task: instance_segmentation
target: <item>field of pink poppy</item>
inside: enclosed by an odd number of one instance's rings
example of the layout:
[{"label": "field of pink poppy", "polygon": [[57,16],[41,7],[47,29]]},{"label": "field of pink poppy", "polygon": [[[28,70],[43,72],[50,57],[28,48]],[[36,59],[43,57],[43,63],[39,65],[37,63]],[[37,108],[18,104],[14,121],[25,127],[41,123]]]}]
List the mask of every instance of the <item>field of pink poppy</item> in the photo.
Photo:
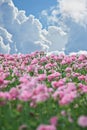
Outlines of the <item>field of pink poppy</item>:
[{"label": "field of pink poppy", "polygon": [[23,55],[25,54],[12,54],[14,55],[6,54],[0,54],[0,130],[87,130],[87,55],[83,54],[79,54],[66,55],[62,54],[56,55],[52,54],[48,56],[44,52],[40,51],[42,52],[32,52],[34,53]]}]

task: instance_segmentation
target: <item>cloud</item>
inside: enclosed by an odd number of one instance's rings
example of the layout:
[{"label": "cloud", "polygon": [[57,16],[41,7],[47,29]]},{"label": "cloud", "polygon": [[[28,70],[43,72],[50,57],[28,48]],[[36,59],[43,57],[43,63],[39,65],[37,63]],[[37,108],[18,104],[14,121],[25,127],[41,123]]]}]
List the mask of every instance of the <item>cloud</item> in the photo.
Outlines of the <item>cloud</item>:
[{"label": "cloud", "polygon": [[0,28],[0,36],[3,37],[4,42],[5,44],[12,43],[12,36],[5,28],[1,27]]},{"label": "cloud", "polygon": [[65,47],[65,51],[67,54],[71,52],[77,52],[81,50],[85,51],[86,50],[87,52],[87,28],[83,28],[85,27],[78,25],[80,24],[77,24],[72,21],[67,21],[69,22],[68,25],[70,29],[69,32],[68,37],[68,41]]},{"label": "cloud", "polygon": [[[38,50],[43,50],[51,52],[51,50],[54,54],[54,50],[55,51],[59,53],[59,51],[65,51],[66,54],[69,54],[71,52],[77,52],[81,50],[87,50],[87,35],[86,37],[87,31],[87,26],[86,28],[87,22],[87,17],[86,19],[87,11],[87,4],[87,0],[60,0],[58,1],[58,5],[55,6],[50,8],[50,10],[43,10],[41,14],[41,18],[40,21],[32,15],[26,16],[24,10],[18,10],[14,5],[12,1],[13,0],[0,0],[0,52],[3,53],[29,53]],[[46,24],[46,28],[43,27],[43,24]],[[78,4],[79,6],[76,5]]]},{"label": "cloud", "polygon": [[50,9],[46,10],[42,10],[42,11],[40,15],[40,19],[43,24],[44,24],[43,21],[45,22],[45,26],[49,25],[47,26],[51,25],[52,26],[58,26],[59,24],[61,15],[60,14],[59,8],[56,4],[56,6],[50,7]]},{"label": "cloud", "polygon": [[68,41],[65,47],[65,51],[67,54],[71,52],[77,52],[81,50],[85,51],[86,49],[87,51],[87,0],[72,0],[74,1],[70,0],[59,0],[59,7],[63,22],[69,30],[68,33]]},{"label": "cloud", "polygon": [[[66,41],[65,34],[62,34],[62,32],[65,33],[65,32],[59,29],[55,26],[56,27],[48,27],[48,30],[44,29],[40,21],[32,15],[30,15],[27,17],[24,10],[18,10],[14,5],[12,1],[13,0],[1,0],[0,3],[0,27],[4,29],[4,34],[0,29],[0,35],[2,38],[3,47],[5,44],[5,46],[9,44],[10,49],[10,53],[28,53],[32,52],[36,50],[43,50],[48,51],[55,50],[55,46],[60,50],[60,48],[64,47],[66,43]],[[5,37],[3,37],[1,36],[5,34],[8,40],[6,41]],[[57,47],[57,43],[58,43],[61,42],[61,46],[59,43],[58,47]],[[4,46],[3,50],[5,48]]]},{"label": "cloud", "polygon": [[12,34],[12,39],[14,44],[15,44],[18,51],[19,52],[23,53],[27,53],[31,51],[35,51],[33,50],[37,49],[39,50],[44,47],[39,44],[37,45],[34,43],[39,40],[39,41],[42,40],[40,35],[41,35],[42,26],[38,19],[35,19],[34,16],[30,15],[31,16],[27,17],[26,18],[25,11],[18,11],[18,9],[16,8],[11,0],[9,0],[7,1],[2,2],[2,4],[0,4],[0,26],[1,26],[7,29],[10,34]]},{"label": "cloud", "polygon": [[62,22],[63,22],[67,19],[72,19],[73,21],[74,22],[80,24],[80,25],[85,27],[86,25],[87,27],[87,0],[57,0],[57,5],[52,7],[51,8],[47,10],[43,10],[41,13],[41,18],[43,18],[48,21],[45,21],[51,24],[58,25]]},{"label": "cloud", "polygon": [[3,41],[3,39],[0,35],[0,53],[7,54],[9,54],[10,50],[9,44],[5,45]]},{"label": "cloud", "polygon": [[10,44],[12,44],[12,36],[5,28],[1,27],[0,28],[0,53],[5,53],[3,54],[8,53],[10,52]]},{"label": "cloud", "polygon": [[85,26],[86,24],[87,26],[87,0],[58,0],[59,4],[60,12],[62,15],[62,16],[66,18],[67,17],[68,17],[72,18],[75,22]]},{"label": "cloud", "polygon": [[44,34],[47,40],[50,41],[49,47],[50,49],[48,50],[52,51],[56,51],[59,50],[59,51],[63,50],[67,42],[68,37],[67,39],[67,33],[63,31],[63,29],[59,27],[53,26],[49,26],[48,29],[47,33]]},{"label": "cloud", "polygon": [[[41,13],[41,17],[44,19],[45,18],[49,24],[56,25],[58,27],[63,28],[61,29],[65,32],[67,32],[65,36],[67,36],[66,42],[64,49],[65,47],[65,53],[69,54],[71,52],[77,52],[81,50],[87,50],[87,0],[58,0],[58,4],[54,7],[49,10],[43,10]],[[58,44],[56,44],[55,49],[58,47]],[[60,41],[59,44],[61,43]]]}]

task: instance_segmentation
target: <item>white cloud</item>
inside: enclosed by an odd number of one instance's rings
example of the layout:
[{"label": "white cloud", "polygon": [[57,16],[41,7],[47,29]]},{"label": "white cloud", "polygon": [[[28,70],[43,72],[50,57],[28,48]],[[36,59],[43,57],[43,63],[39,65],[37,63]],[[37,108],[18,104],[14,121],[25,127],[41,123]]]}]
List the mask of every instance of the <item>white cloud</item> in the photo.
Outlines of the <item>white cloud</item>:
[{"label": "white cloud", "polygon": [[[49,24],[58,26],[59,27],[64,29],[61,29],[65,32],[67,32],[67,35],[64,36],[67,36],[65,41],[66,41],[64,45],[65,45],[65,53],[69,54],[71,52],[77,52],[81,50],[85,51],[86,49],[87,51],[87,0],[57,0],[58,2],[58,4],[54,7],[49,10],[46,10],[42,11],[41,16],[44,19],[45,18]],[[58,44],[54,44],[57,46],[53,47],[55,50],[58,46]],[[61,44],[61,42],[58,43]],[[54,39],[56,39],[55,37]],[[61,48],[61,45],[60,46]]]},{"label": "white cloud", "polygon": [[48,23],[52,24],[56,25],[54,24],[58,25],[62,22],[63,22],[67,19],[72,19],[73,21],[74,22],[75,22],[83,26],[87,26],[87,0],[57,0],[58,4],[47,10],[43,10],[41,13],[41,18],[42,18],[46,19]]},{"label": "white cloud", "polygon": [[11,0],[7,0],[9,1],[2,1],[2,3],[0,3],[0,26],[1,26],[7,29],[10,34],[11,32],[12,36],[13,43],[15,43],[16,47],[19,53],[19,51],[22,53],[27,53],[31,51],[37,50],[37,49],[39,50],[43,48],[44,47],[39,44],[37,45],[34,43],[37,41],[43,40],[40,35],[41,35],[42,26],[38,19],[35,19],[34,16],[30,15],[31,16],[27,17],[26,18],[25,11],[19,11],[14,5]]},{"label": "white cloud", "polygon": [[69,17],[73,19],[76,23],[81,23],[79,24],[85,25],[86,24],[87,26],[87,0],[58,0],[59,4],[60,11],[63,16],[63,17],[67,18],[65,17]]},{"label": "white cloud", "polygon": [[[62,43],[58,45],[57,49],[59,49],[65,46],[66,42],[65,38],[65,34],[62,34],[63,31],[58,30],[58,27],[48,27],[48,31],[44,29],[43,28],[41,22],[32,15],[29,15],[28,18],[25,14],[25,11],[21,10],[18,10],[14,5],[12,1],[13,0],[1,0],[0,3],[0,26],[6,30],[10,35],[11,36],[10,40],[12,40],[12,44],[11,45],[9,40],[4,42],[4,36],[2,40],[4,45],[7,45],[9,42],[9,45],[11,49],[11,53],[13,52],[17,52],[17,51],[22,53],[26,53],[31,52],[37,50],[55,50],[55,46],[57,46],[57,43],[61,42]],[[2,31],[0,35],[2,36]],[[47,32],[46,36],[45,33],[45,32]],[[5,33],[7,36],[9,35]],[[56,12],[52,13],[55,14],[55,13]],[[51,46],[50,44],[51,42]]]},{"label": "white cloud", "polygon": [[48,52],[47,55],[48,56],[52,54],[57,55],[61,55],[61,54],[65,55],[64,51],[50,51],[52,52]]},{"label": "white cloud", "polygon": [[58,9],[58,6],[55,6],[47,10],[43,10],[40,15],[40,20],[41,18],[43,23],[43,18],[44,20],[48,26],[50,25],[54,26],[59,24],[59,17],[60,13]]},{"label": "white cloud", "polygon": [[[45,50],[54,53],[59,53],[59,51],[60,51],[64,52],[64,48],[66,53],[75,52],[77,52],[81,50],[87,50],[87,27],[86,29],[87,21],[87,0],[60,0],[58,1],[58,5],[55,6],[57,7],[51,7],[49,11],[47,10],[42,11],[42,16],[43,16],[47,19],[48,23],[49,26],[44,29],[41,22],[36,18],[32,15],[30,15],[27,17],[24,10],[18,10],[14,5],[12,1],[13,0],[0,0],[0,52],[3,53],[14,53],[19,52],[24,53],[28,53],[32,52],[36,50]],[[43,17],[42,20],[43,22]],[[85,25],[85,29],[84,27]]]},{"label": "white cloud", "polygon": [[83,54],[87,55],[87,51],[79,50],[81,51],[76,52],[72,52],[68,55],[76,55],[79,54],[77,55]]},{"label": "white cloud", "polygon": [[62,29],[62,28],[54,26],[49,26],[48,28],[48,32],[45,34],[44,34],[48,41],[50,41],[49,48],[50,48],[49,51],[55,51],[59,50],[59,51],[63,50],[67,42],[67,33],[65,33]]},{"label": "white cloud", "polygon": [[72,0],[74,1],[70,0],[59,0],[59,6],[61,14],[63,18],[62,21],[63,19],[63,24],[64,22],[69,29],[68,37],[68,41],[65,47],[65,51],[66,53],[75,52],[79,52],[81,50],[85,51],[86,50],[87,52],[87,0]]},{"label": "white cloud", "polygon": [[80,25],[75,23],[71,21],[68,21],[68,25],[70,28],[68,36],[68,41],[65,47],[66,48],[65,51],[67,53],[73,52],[77,52],[81,50],[85,51],[86,50],[87,52],[87,28],[82,27],[84,26],[80,26]]},{"label": "white cloud", "polygon": [[3,54],[8,53],[9,53],[11,48],[10,48],[13,41],[12,40],[12,36],[5,28],[1,27],[0,28],[0,53],[5,53]]},{"label": "white cloud", "polygon": [[2,36],[5,44],[12,43],[12,36],[5,28],[1,27],[0,28],[0,36]]},{"label": "white cloud", "polygon": [[5,45],[3,41],[3,39],[0,35],[0,53],[7,54],[9,54],[10,50],[10,48],[9,44]]}]

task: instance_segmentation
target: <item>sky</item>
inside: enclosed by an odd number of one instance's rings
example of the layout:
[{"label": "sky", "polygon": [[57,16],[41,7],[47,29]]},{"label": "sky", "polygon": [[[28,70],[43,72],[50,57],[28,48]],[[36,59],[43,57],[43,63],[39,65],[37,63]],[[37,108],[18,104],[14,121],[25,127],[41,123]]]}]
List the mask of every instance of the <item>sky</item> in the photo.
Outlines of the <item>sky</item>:
[{"label": "sky", "polygon": [[86,53],[87,49],[87,0],[36,0],[0,0],[0,53],[6,54],[21,53],[25,54],[30,53],[34,51],[40,51],[42,50],[47,52],[51,52],[58,53],[63,52],[67,54],[76,52],[82,52]]},{"label": "sky", "polygon": [[31,14],[35,16],[36,17],[38,17],[41,11],[45,9],[49,9],[52,5],[53,6],[57,4],[57,1],[55,0],[13,0],[14,4],[17,8],[21,10],[25,10],[26,12],[26,14],[27,16]]}]

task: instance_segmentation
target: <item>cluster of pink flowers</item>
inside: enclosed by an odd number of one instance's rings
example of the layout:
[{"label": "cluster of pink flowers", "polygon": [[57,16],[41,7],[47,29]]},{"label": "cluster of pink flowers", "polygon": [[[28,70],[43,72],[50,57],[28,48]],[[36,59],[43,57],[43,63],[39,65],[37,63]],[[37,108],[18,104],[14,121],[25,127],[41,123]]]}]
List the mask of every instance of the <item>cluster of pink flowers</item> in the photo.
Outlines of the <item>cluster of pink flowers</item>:
[{"label": "cluster of pink flowers", "polygon": [[78,97],[77,96],[77,93],[76,86],[74,85],[75,84],[70,82],[62,86],[59,86],[56,91],[55,91],[53,95],[54,99],[57,99],[59,96],[59,103],[60,105],[64,105],[68,104],[74,100],[74,98]]},{"label": "cluster of pink flowers", "polygon": [[[87,56],[82,54],[80,55],[74,55],[68,56],[63,54],[57,55],[53,55],[53,54],[48,56],[43,52],[38,52],[38,51],[33,53],[24,55],[22,54],[19,55],[17,54],[12,55],[8,54],[0,54],[0,106],[4,105],[9,101],[13,100],[18,100],[26,102],[29,101],[31,107],[35,107],[37,106],[39,102],[44,102],[50,98],[50,96],[53,100],[57,100],[60,106],[64,106],[74,102],[75,99],[81,96],[81,94],[86,94],[87,92]],[[55,117],[50,120],[50,125],[45,125],[41,124],[37,129],[38,130],[56,130],[57,118]],[[79,125],[83,127],[87,127],[87,117],[83,116],[80,116],[78,120],[78,125]],[[13,87],[8,87],[11,85]]]}]

